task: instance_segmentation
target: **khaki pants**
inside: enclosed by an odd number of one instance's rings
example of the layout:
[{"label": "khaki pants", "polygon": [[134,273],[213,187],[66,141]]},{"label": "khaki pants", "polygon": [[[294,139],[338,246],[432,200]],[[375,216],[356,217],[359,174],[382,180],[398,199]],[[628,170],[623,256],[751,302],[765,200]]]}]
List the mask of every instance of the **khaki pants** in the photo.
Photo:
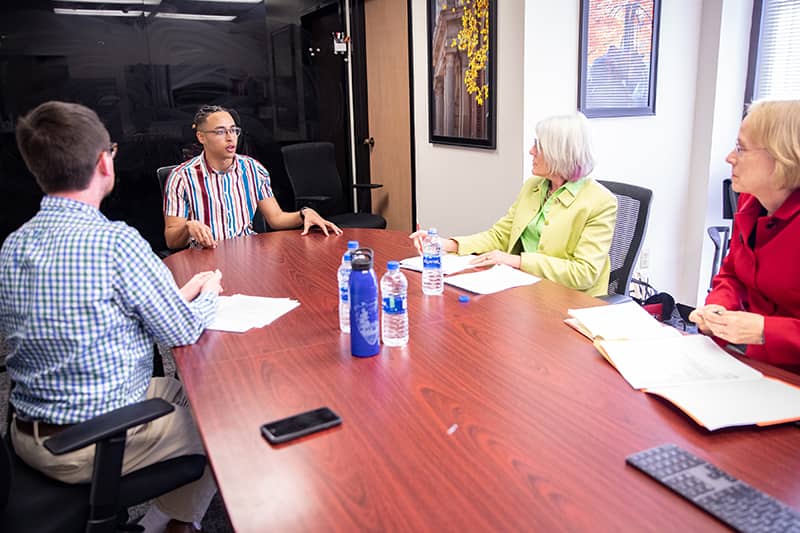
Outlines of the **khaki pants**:
[{"label": "khaki pants", "polygon": [[[127,473],[164,460],[188,454],[205,454],[202,444],[180,383],[172,378],[157,377],[151,379],[146,398],[161,398],[173,404],[176,408],[172,413],[150,422],[128,430],[123,463],[123,475]],[[50,477],[69,483],[89,482],[93,472],[95,445],[58,456],[52,454],[42,445],[45,439],[39,438],[35,423],[33,436],[18,431],[14,422],[11,426],[11,435],[16,454],[28,464]],[[201,478],[163,495],[156,499],[156,504],[163,513],[176,520],[200,523],[217,488],[210,471],[207,466]]]}]

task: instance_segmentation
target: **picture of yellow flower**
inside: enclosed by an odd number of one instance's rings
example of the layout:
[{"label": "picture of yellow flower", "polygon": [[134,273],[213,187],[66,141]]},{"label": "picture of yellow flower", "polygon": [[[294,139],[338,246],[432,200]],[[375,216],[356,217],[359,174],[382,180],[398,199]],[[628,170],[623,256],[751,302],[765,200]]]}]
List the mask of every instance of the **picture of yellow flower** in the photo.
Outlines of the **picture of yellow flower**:
[{"label": "picture of yellow flower", "polygon": [[494,39],[493,31],[497,0],[429,0],[430,106],[432,142],[494,147],[493,53]]}]

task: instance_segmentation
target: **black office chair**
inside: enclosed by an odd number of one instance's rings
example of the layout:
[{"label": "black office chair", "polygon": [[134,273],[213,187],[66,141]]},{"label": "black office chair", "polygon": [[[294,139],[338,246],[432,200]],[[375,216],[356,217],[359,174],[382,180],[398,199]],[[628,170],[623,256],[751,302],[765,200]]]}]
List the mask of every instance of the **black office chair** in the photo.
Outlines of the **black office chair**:
[{"label": "black office chair", "polygon": [[607,296],[600,298],[613,303],[628,299],[629,286],[635,264],[639,255],[647,227],[650,205],[652,198],[652,191],[645,188],[623,183],[597,180],[617,197],[618,206],[614,233],[609,253],[611,265],[611,269]]},{"label": "black office chair", "polygon": [[723,193],[723,218],[731,221],[738,208],[738,201],[739,193],[735,192],[732,187],[732,182],[731,178],[725,178],[722,183]]},{"label": "black office chair", "polygon": [[[730,244],[731,227],[727,226],[711,226],[706,230],[714,245],[714,254],[709,284],[709,292],[714,278],[721,267],[722,263],[728,252]],[[732,189],[732,183],[730,178],[727,178],[722,181],[722,187],[723,191],[722,198],[722,213],[723,219],[732,220],[738,208],[738,193]]]},{"label": "black office chair", "polygon": [[122,476],[121,471],[127,429],[150,421],[165,415],[174,410],[174,405],[157,398],[126,406],[69,428],[47,439],[44,446],[58,456],[96,443],[94,470],[91,483],[67,484],[52,479],[31,468],[15,455],[9,435],[0,440],[0,530],[6,533],[27,532],[48,533],[85,531],[89,533],[113,532],[127,520],[127,508],[147,501],[202,477],[206,462],[204,455],[187,455],[160,462]]},{"label": "black office chair", "polygon": [[[286,146],[281,149],[287,174],[295,196],[296,209],[307,205],[313,208],[326,218],[340,227],[351,228],[370,228],[385,229],[387,222],[381,215],[364,212],[347,212],[341,181],[336,165],[334,144],[326,142],[310,142]],[[383,186],[379,184],[352,184],[357,191],[365,191]]]},{"label": "black office chair", "polygon": [[[165,193],[166,182],[173,169],[179,165],[171,165],[158,168],[157,171],[157,175],[161,192],[163,197]],[[257,209],[252,220],[253,230],[258,233],[264,233],[270,231],[270,229],[266,221],[259,211]]]}]

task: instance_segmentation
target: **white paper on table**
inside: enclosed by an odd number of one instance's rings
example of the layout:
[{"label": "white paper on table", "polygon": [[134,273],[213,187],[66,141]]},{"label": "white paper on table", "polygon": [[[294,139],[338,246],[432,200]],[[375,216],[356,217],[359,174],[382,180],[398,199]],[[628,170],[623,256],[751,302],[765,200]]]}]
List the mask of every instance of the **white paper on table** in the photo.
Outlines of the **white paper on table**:
[{"label": "white paper on table", "polygon": [[206,329],[234,332],[243,332],[255,327],[263,327],[297,307],[300,302],[287,298],[271,298],[238,294],[230,296],[219,296],[216,319]]},{"label": "white paper on table", "polygon": [[606,351],[607,357],[631,386],[638,389],[713,382],[759,379],[763,374],[723,351],[711,338],[704,335],[677,335],[679,336],[656,340],[602,340],[598,343]]},{"label": "white paper on table", "polygon": [[[476,256],[472,255],[461,255],[449,253],[441,256],[443,275],[448,275],[471,268],[475,268],[475,265],[471,265],[470,262]],[[404,259],[399,262],[400,267],[421,272],[423,268],[423,260],[422,256],[417,256]]]},{"label": "white paper on table", "polygon": [[455,286],[474,293],[483,294],[488,294],[519,286],[530,285],[540,281],[540,278],[506,265],[496,265],[491,268],[473,273],[462,274],[455,276],[445,277],[444,282],[450,285]]},{"label": "white paper on table", "polygon": [[765,377],[760,379],[718,382],[683,386],[647,388],[646,392],[662,396],[683,410],[697,422],[712,431],[724,427],[751,425],[767,425],[800,419],[800,388],[776,379]]},{"label": "white paper on table", "polygon": [[633,339],[652,339],[681,335],[675,328],[665,327],[652,316],[636,302],[632,301],[619,304],[598,306],[578,309],[571,309],[567,311],[568,315],[578,320],[584,329],[588,330],[593,339],[598,337],[608,340]]}]

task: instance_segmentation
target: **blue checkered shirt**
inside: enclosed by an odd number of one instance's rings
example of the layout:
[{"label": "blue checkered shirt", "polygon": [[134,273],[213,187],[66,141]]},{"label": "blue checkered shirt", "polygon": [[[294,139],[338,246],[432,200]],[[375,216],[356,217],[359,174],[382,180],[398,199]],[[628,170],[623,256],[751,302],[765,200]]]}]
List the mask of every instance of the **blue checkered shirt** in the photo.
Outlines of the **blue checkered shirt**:
[{"label": "blue checkered shirt", "polygon": [[10,400],[19,413],[31,418],[55,424],[76,423],[143,399],[152,376],[153,341],[170,346],[194,343],[215,315],[217,299],[214,293],[203,293],[190,304],[181,296],[171,274],[136,230],[121,222],[112,222],[91,205],[60,197],[45,196],[38,214],[8,237],[0,251],[0,332],[10,350],[6,362],[10,378],[16,383]]}]

